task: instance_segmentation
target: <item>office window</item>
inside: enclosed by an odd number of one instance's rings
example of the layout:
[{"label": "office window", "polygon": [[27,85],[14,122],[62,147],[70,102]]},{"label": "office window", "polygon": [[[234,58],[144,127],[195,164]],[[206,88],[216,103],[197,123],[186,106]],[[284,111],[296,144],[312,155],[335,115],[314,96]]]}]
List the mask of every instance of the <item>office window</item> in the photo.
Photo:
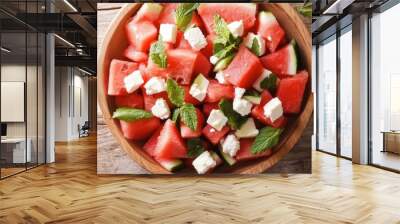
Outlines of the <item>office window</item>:
[{"label": "office window", "polygon": [[340,150],[341,156],[352,158],[352,36],[351,25],[342,31],[340,38],[340,98]]},{"label": "office window", "polygon": [[372,143],[371,159],[373,164],[397,170],[400,170],[400,102],[399,98],[400,94],[400,68],[399,63],[400,41],[400,32],[396,28],[400,19],[400,5],[397,5],[381,13],[373,15],[371,19],[371,80],[370,114],[371,126],[370,135]]},{"label": "office window", "polygon": [[318,135],[317,144],[318,149],[324,151],[332,153],[336,153],[336,74],[336,36],[333,36],[323,43],[319,45],[318,52],[318,109]]}]

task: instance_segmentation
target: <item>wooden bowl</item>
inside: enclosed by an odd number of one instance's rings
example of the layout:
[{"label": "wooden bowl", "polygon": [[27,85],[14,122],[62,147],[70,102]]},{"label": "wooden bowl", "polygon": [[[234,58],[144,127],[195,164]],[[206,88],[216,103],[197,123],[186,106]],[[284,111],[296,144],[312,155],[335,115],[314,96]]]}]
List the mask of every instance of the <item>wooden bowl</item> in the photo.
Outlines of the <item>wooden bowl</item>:
[{"label": "wooden bowl", "polygon": [[[124,58],[122,54],[124,50],[128,45],[125,35],[125,25],[130,18],[135,14],[142,4],[136,3],[125,5],[115,18],[108,29],[98,56],[98,102],[102,111],[104,119],[115,138],[129,155],[134,160],[151,173],[158,174],[168,174],[172,173],[162,167],[141,149],[142,143],[129,141],[123,137],[119,126],[119,122],[112,119],[112,113],[115,109],[114,105],[113,98],[107,95],[108,73],[111,60],[115,58]],[[313,112],[313,99],[311,89],[310,81],[306,88],[305,95],[303,101],[303,106],[301,114],[291,119],[289,124],[282,135],[279,144],[274,148],[272,156],[237,164],[229,168],[226,167],[217,169],[215,173],[219,172],[237,174],[255,174],[262,173],[282,159],[294,146],[300,138]],[[272,12],[286,32],[288,37],[295,39],[298,45],[298,50],[300,61],[300,67],[306,69],[311,75],[311,36],[309,31],[295,10],[289,4],[283,3],[265,3],[258,6]]]}]

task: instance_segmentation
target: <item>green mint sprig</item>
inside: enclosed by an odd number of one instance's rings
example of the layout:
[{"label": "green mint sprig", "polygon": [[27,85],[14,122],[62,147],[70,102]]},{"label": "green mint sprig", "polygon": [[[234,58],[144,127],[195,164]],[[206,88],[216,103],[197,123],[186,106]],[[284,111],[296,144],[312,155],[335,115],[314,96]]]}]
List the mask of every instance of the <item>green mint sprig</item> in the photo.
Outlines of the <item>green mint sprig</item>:
[{"label": "green mint sprig", "polygon": [[153,116],[151,113],[144,110],[134,108],[122,107],[121,108],[117,108],[115,112],[113,114],[113,118],[130,122],[133,121],[150,118]]},{"label": "green mint sprig", "polygon": [[262,129],[261,129],[259,133],[253,143],[251,147],[251,151],[254,155],[258,153],[263,152],[268,149],[269,150],[273,147],[278,144],[280,136],[281,132],[282,134],[282,129],[270,127],[268,126]]}]

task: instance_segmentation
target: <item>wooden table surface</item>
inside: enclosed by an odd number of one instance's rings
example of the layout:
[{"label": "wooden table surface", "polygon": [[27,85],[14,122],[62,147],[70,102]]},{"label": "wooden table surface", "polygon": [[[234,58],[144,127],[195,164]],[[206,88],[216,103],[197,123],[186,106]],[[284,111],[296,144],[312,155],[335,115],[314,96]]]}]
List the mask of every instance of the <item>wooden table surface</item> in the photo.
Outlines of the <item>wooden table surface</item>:
[{"label": "wooden table surface", "polygon": [[[101,112],[99,109],[98,114],[98,128],[97,139],[98,143],[97,150],[97,170],[98,174],[148,174],[149,172],[142,168],[128,156],[125,152],[114,139],[108,128],[102,120]],[[313,125],[311,120],[302,136],[302,137],[293,150],[289,153],[279,162],[273,167],[266,172],[268,173],[311,173],[311,138],[313,131]],[[103,38],[109,25],[114,17],[125,3],[98,3],[97,6],[98,10],[97,23],[97,45],[99,50],[100,50]],[[306,24],[310,25],[310,19],[303,18]]]}]

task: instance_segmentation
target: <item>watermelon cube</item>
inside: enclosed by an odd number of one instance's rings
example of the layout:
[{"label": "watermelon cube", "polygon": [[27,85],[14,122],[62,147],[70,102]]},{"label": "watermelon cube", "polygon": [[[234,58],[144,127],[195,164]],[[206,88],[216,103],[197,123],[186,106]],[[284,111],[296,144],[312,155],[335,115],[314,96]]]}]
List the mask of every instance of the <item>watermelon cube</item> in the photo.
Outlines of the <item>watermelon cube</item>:
[{"label": "watermelon cube", "polygon": [[155,41],[157,37],[158,32],[156,26],[154,26],[151,22],[145,21],[136,22],[132,20],[127,24],[126,28],[126,32],[129,43],[134,46],[137,51],[146,52],[149,50],[151,43]]},{"label": "watermelon cube", "polygon": [[184,101],[187,103],[195,105],[199,105],[201,102],[199,101],[191,95],[190,95],[189,91],[190,93],[190,87],[188,86],[181,86],[184,90]]},{"label": "watermelon cube", "polygon": [[296,75],[290,78],[282,79],[279,84],[277,91],[277,97],[281,100],[284,113],[299,113],[301,109],[301,105],[303,98],[305,88],[308,81],[308,72],[304,70],[300,72]]},{"label": "watermelon cube", "polygon": [[292,42],[287,45],[279,50],[275,52],[262,57],[260,60],[265,68],[271,71],[277,75],[283,78],[286,75],[295,75],[297,71],[297,58],[295,48],[295,44],[293,40]]},{"label": "watermelon cube", "polygon": [[[175,11],[179,3],[166,3],[163,5],[164,7],[159,17],[158,23],[160,24],[167,23],[172,24],[176,24],[175,17]],[[200,18],[195,11],[192,15],[192,19],[188,26],[194,25],[202,29],[203,28],[203,24]]]},{"label": "watermelon cube", "polygon": [[227,125],[225,126],[219,131],[215,129],[211,126],[208,124],[203,128],[202,132],[205,137],[213,144],[215,145],[219,143],[222,138],[228,133],[230,129]]},{"label": "watermelon cube", "polygon": [[212,110],[215,109],[219,109],[219,107],[218,102],[214,103],[207,103],[203,104],[203,111],[204,115],[208,117]]},{"label": "watermelon cube", "polygon": [[207,34],[206,41],[207,39],[207,44],[205,48],[201,49],[201,51],[206,58],[210,58],[213,54],[213,44],[215,37],[215,35],[209,34],[208,36]]},{"label": "watermelon cube", "polygon": [[126,90],[124,85],[124,81],[123,81],[125,77],[134,71],[137,70],[139,65],[137,63],[125,61],[121,60],[113,59],[110,64],[109,74],[108,81],[108,95],[124,95],[128,94]]},{"label": "watermelon cube", "polygon": [[255,23],[256,19],[257,5],[253,3],[203,3],[198,7],[198,12],[205,25],[206,29],[209,34],[214,33],[214,16],[219,15],[227,22],[225,23],[230,23],[236,21],[243,20],[244,26],[245,31],[249,30]]},{"label": "watermelon cube", "polygon": [[216,80],[211,80],[210,79],[209,84],[207,91],[207,94],[205,100],[205,102],[210,103],[218,103],[221,99],[225,98],[229,99],[233,99],[234,97],[234,87],[231,85],[226,85],[218,83]]},{"label": "watermelon cube", "polygon": [[163,8],[161,4],[155,3],[144,3],[141,7],[136,14],[134,18],[135,21],[141,21],[146,20],[151,22],[155,22],[158,19]]},{"label": "watermelon cube", "polygon": [[197,120],[197,127],[195,131],[194,131],[188,127],[181,121],[180,124],[180,128],[182,138],[193,138],[200,137],[202,133],[202,131],[205,121],[204,116],[199,109],[196,108]]},{"label": "watermelon cube", "polygon": [[178,31],[176,39],[175,47],[181,49],[191,49],[191,47],[189,43],[185,38],[184,40],[184,33],[182,31]]},{"label": "watermelon cube", "polygon": [[258,57],[249,51],[246,46],[242,45],[230,64],[224,71],[225,79],[232,84],[244,88],[250,88],[260,75],[263,71],[263,67]]},{"label": "watermelon cube", "polygon": [[147,119],[142,119],[130,122],[120,120],[120,124],[122,132],[125,138],[129,139],[130,140],[144,140],[151,136],[153,133],[155,131],[160,127],[161,123],[160,119],[156,117],[152,117]]},{"label": "watermelon cube", "polygon": [[151,95],[146,94],[145,90],[143,89],[142,88],[144,103],[144,107],[146,111],[151,111],[151,109],[154,105],[157,99],[161,98],[165,100],[168,104],[171,109],[173,106],[171,102],[169,100],[167,92],[163,92]]},{"label": "watermelon cube", "polygon": [[134,46],[129,46],[124,52],[124,56],[129,59],[135,62],[139,62],[137,63],[143,62],[143,63],[147,62],[148,58],[148,56],[145,52],[137,51]]},{"label": "watermelon cube", "polygon": [[276,51],[276,50],[285,37],[285,32],[279,24],[274,15],[270,12],[264,12],[264,11],[259,13],[258,22],[258,26],[257,33],[261,35],[265,40],[265,43],[266,47],[271,53]]},{"label": "watermelon cube", "polygon": [[144,105],[144,102],[143,97],[141,94],[135,92],[127,95],[118,96],[115,96],[115,103],[116,107],[127,107],[143,109]]},{"label": "watermelon cube", "polygon": [[251,151],[251,147],[254,141],[254,138],[242,138],[244,139],[240,139],[240,149],[235,156],[236,161],[243,161],[250,160],[262,157],[264,157],[268,156],[272,154],[272,150],[271,149],[267,149],[263,152],[255,154],[254,155]]},{"label": "watermelon cube", "polygon": [[187,157],[187,150],[186,145],[180,135],[175,123],[171,120],[167,120],[164,124],[164,125],[160,133],[154,154],[155,154],[155,157],[162,158],[183,158]]},{"label": "watermelon cube", "polygon": [[160,133],[162,129],[162,126],[160,126],[152,135],[147,141],[144,145],[143,148],[147,154],[151,156],[155,156],[155,150],[158,140],[159,135],[160,137]]},{"label": "watermelon cube", "polygon": [[287,121],[287,119],[283,116],[272,122],[270,118],[267,118],[264,114],[264,108],[263,110],[264,105],[270,101],[273,98],[270,93],[266,90],[264,90],[261,95],[261,100],[260,104],[254,107],[251,112],[252,116],[264,124],[270,126],[277,128],[281,128],[285,126]]}]

